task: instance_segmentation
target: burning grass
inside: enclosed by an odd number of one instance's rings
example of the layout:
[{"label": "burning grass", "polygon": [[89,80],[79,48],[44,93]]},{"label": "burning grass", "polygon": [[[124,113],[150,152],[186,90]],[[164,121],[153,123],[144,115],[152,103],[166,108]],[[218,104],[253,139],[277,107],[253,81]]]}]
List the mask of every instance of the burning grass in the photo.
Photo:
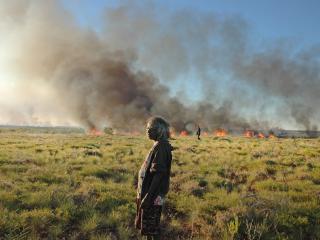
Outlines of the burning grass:
[{"label": "burning grass", "polygon": [[[236,137],[228,136],[224,138],[209,135],[200,141],[196,140],[196,136],[176,136],[172,143],[175,148],[173,159],[171,189],[164,214],[166,228],[163,239],[231,239],[320,239],[320,162],[319,153],[320,139],[277,139]],[[91,135],[67,134],[18,134],[2,133],[0,137],[0,239],[140,239],[133,225],[135,210],[135,195],[136,177],[139,167],[152,143],[143,136]]]},{"label": "burning grass", "polygon": [[222,137],[229,135],[228,134],[227,130],[223,129],[217,129],[214,133],[215,136]]}]

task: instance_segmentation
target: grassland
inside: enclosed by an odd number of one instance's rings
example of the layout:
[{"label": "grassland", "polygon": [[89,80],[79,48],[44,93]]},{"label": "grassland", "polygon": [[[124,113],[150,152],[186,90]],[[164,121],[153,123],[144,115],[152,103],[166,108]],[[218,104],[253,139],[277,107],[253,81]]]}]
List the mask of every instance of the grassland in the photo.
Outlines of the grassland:
[{"label": "grassland", "polygon": [[[320,239],[320,139],[250,139],[238,137],[219,138],[208,137],[198,141],[193,137],[179,137],[171,141],[173,146],[177,148],[174,152],[171,186],[163,216],[164,239]],[[114,136],[108,135],[96,137],[82,134],[36,134],[3,131],[0,135],[0,239],[141,239],[133,226],[135,211],[135,189],[138,169],[152,143],[143,136]]]}]

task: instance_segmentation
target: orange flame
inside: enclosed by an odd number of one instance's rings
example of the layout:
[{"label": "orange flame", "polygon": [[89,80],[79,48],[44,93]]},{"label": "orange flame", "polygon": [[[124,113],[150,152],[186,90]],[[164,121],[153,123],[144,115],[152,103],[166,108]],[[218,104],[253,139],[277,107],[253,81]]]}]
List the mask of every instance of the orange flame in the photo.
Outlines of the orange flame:
[{"label": "orange flame", "polygon": [[221,137],[226,136],[227,135],[227,131],[223,129],[217,129],[214,133],[216,136]]},{"label": "orange flame", "polygon": [[188,136],[188,132],[184,130],[182,132],[181,130],[180,136],[185,136],[183,137]]},{"label": "orange flame", "polygon": [[261,133],[258,133],[257,137],[260,138],[265,138],[265,135],[264,134],[260,132]]},{"label": "orange flame", "polygon": [[208,136],[208,132],[204,132],[203,134],[204,136]]},{"label": "orange flame", "polygon": [[89,130],[89,135],[96,136],[101,136],[103,133],[97,129],[95,128],[93,128]]},{"label": "orange flame", "polygon": [[269,138],[276,138],[276,136],[275,135],[271,133],[270,135],[269,133]]},{"label": "orange flame", "polygon": [[254,136],[254,132],[250,130],[248,130],[244,132],[244,136],[249,138]]}]

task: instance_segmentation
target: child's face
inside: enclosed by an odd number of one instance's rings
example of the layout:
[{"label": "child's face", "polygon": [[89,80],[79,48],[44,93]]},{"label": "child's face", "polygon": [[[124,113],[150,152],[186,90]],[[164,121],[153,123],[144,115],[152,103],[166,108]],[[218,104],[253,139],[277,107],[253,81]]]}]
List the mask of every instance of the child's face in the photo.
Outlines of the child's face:
[{"label": "child's face", "polygon": [[146,131],[146,133],[149,139],[154,140],[158,139],[157,138],[157,133],[156,129],[149,124],[147,124]]}]

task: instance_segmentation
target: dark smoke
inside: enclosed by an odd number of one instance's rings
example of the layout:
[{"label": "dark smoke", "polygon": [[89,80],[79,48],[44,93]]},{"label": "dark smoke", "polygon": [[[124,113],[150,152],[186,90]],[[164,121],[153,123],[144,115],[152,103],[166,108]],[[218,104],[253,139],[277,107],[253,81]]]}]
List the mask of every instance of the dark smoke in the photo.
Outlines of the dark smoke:
[{"label": "dark smoke", "polygon": [[[63,112],[65,117],[88,128],[100,128],[106,125],[125,130],[140,130],[146,119],[152,115],[161,115],[169,120],[173,127],[178,131],[185,129],[186,125],[192,123],[199,123],[208,129],[237,127],[242,128],[266,128],[275,123],[284,126],[294,118],[297,127],[303,125],[307,130],[317,127],[315,120],[320,115],[316,105],[319,100],[320,81],[319,56],[317,51],[306,51],[294,54],[290,51],[278,50],[279,46],[268,49],[263,49],[258,53],[253,51],[247,36],[251,32],[246,22],[239,17],[219,17],[211,13],[192,12],[187,10],[174,13],[157,9],[153,6],[126,5],[106,10],[103,31],[98,33],[92,30],[79,27],[74,21],[73,17],[59,5],[58,1],[29,0],[31,1],[1,1],[0,6],[1,21],[0,32],[6,39],[3,44],[11,49],[10,67],[19,77],[18,86],[24,90],[24,95],[29,96],[32,90],[45,87],[52,97],[45,102],[32,103],[33,113],[45,106],[52,106],[52,99],[56,100],[55,107],[50,110],[60,116]],[[190,92],[195,83],[201,87],[201,99],[197,101],[189,101],[183,87],[175,94],[171,85],[177,86],[182,85]],[[21,107],[16,107],[17,111],[23,111]]]},{"label": "dark smoke", "polygon": [[271,96],[275,96],[284,101],[292,116],[298,124],[302,124],[307,130],[314,130],[318,127],[311,123],[312,118],[319,115],[318,105],[320,98],[320,78],[319,51],[310,53],[301,53],[293,54],[282,49],[276,48],[265,52],[257,54],[248,54],[233,66],[235,76],[248,83],[256,87],[263,92]]}]

